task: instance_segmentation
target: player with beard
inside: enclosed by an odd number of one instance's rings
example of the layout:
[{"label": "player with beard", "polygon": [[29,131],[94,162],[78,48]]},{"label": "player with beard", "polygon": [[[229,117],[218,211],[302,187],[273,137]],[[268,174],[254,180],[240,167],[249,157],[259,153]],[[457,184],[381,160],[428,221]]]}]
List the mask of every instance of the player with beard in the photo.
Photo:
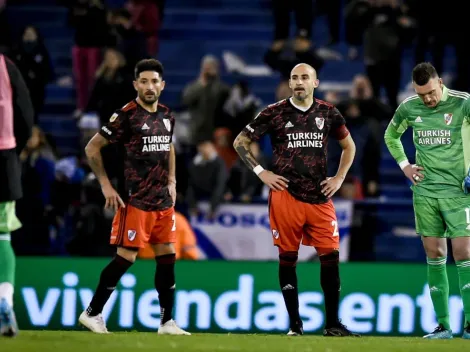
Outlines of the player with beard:
[{"label": "player with beard", "polygon": [[[115,112],[110,119],[90,141],[85,149],[89,164],[101,185],[102,191],[106,200],[105,207],[114,209],[116,213],[113,222],[110,243],[118,248],[114,258],[103,270],[95,293],[88,307],[79,317],[79,322],[95,333],[108,333],[102,314],[103,307],[116,287],[120,279],[135,261],[139,250],[149,243],[152,247],[156,257],[155,287],[158,293],[161,312],[158,334],[191,335],[178,327],[172,318],[175,289],[175,221],[174,204],[176,196],[175,161],[175,153],[172,138],[175,121],[168,107],[158,103],[161,92],[165,86],[163,79],[163,66],[158,60],[148,59],[139,62],[135,67],[134,87],[137,92],[137,98]],[[103,165],[101,149],[111,143],[117,143],[121,151],[123,166],[123,177],[118,184],[117,191],[110,182]]]},{"label": "player with beard", "polygon": [[[266,107],[237,137],[233,145],[243,161],[271,189],[268,203],[271,228],[274,244],[279,249],[279,282],[290,320],[289,336],[303,335],[303,325],[300,318],[296,266],[300,244],[315,247],[320,259],[320,282],[324,293],[326,317],[324,336],[358,336],[347,329],[338,318],[338,310],[340,295],[339,256],[339,235],[334,205],[331,198],[340,187],[353,161],[355,153],[355,145],[345,125],[345,120],[334,106],[315,98],[313,94],[319,83],[314,69],[306,64],[298,64],[291,72],[289,83],[293,96]],[[252,154],[250,148],[251,142],[259,140],[264,134],[270,134],[273,150],[273,172],[263,169]],[[343,150],[337,175],[327,178],[327,143],[330,136],[338,140]]]}]

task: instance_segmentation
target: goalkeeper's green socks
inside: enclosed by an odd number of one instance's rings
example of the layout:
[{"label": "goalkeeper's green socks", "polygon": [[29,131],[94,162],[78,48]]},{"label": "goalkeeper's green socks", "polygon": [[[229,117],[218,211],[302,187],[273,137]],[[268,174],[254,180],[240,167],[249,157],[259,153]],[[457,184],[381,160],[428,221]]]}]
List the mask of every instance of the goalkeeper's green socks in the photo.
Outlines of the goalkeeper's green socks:
[{"label": "goalkeeper's green socks", "polygon": [[460,288],[461,296],[463,303],[465,319],[465,326],[470,323],[470,260],[464,260],[462,261],[456,261],[459,279],[459,284]]},{"label": "goalkeeper's green socks", "polygon": [[446,257],[441,257],[439,258],[427,258],[428,268],[428,281],[431,297],[438,322],[441,325],[446,329],[450,329],[450,324],[448,303],[449,299],[449,287],[446,266]]},{"label": "goalkeeper's green socks", "polygon": [[16,263],[15,256],[13,249],[11,246],[10,237],[10,233],[0,233],[0,299],[5,298],[7,302],[10,306],[13,306],[13,289],[15,273],[15,267]]}]

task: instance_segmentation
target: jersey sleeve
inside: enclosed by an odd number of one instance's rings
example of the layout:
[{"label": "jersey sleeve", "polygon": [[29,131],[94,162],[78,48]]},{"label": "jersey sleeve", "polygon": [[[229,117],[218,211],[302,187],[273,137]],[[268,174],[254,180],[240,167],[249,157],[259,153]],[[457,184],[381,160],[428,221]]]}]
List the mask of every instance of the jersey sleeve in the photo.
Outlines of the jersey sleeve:
[{"label": "jersey sleeve", "polygon": [[462,107],[462,112],[464,115],[465,120],[470,123],[470,98],[469,98],[465,100]]},{"label": "jersey sleeve", "polygon": [[349,132],[346,126],[346,122],[345,119],[336,107],[334,107],[334,108],[330,110],[330,118],[332,119],[332,123],[330,131],[330,135],[336,139],[341,140],[345,138],[349,135]]},{"label": "jersey sleeve", "polygon": [[173,140],[174,130],[176,122],[175,117],[173,113],[170,113],[170,117],[169,118],[171,126],[171,133],[170,138],[170,142],[171,144]]},{"label": "jersey sleeve", "polygon": [[398,163],[408,160],[400,139],[402,135],[408,127],[407,115],[406,106],[402,103],[397,109],[385,132],[384,139],[387,147],[390,153],[396,161]]},{"label": "jersey sleeve", "polygon": [[117,110],[110,118],[108,122],[102,126],[99,132],[101,136],[107,139],[109,143],[113,143],[122,142],[127,135],[128,135],[129,129],[127,114],[121,110]]},{"label": "jersey sleeve", "polygon": [[264,135],[269,132],[271,127],[272,115],[272,110],[268,107],[260,112],[242,131],[245,135],[253,141],[257,141]]}]

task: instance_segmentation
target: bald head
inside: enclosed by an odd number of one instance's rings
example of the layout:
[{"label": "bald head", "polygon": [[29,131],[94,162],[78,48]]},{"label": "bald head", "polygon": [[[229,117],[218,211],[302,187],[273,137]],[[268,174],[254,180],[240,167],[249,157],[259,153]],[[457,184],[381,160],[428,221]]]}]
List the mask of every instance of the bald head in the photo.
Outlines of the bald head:
[{"label": "bald head", "polygon": [[294,75],[300,75],[306,72],[316,79],[317,78],[317,74],[315,69],[311,66],[307,64],[303,63],[299,63],[301,64],[297,64],[291,71],[291,77]]},{"label": "bald head", "polygon": [[306,101],[306,103],[313,101],[313,95],[314,89],[318,87],[319,83],[316,71],[312,66],[302,63],[297,65],[292,69],[289,81],[289,86],[293,93],[293,98],[299,103]]}]

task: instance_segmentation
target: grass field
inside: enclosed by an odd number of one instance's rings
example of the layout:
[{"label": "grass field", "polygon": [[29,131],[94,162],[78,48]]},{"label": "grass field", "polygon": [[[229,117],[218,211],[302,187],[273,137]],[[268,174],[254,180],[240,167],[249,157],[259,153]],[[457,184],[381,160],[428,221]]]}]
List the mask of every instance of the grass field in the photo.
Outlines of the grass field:
[{"label": "grass field", "polygon": [[424,340],[420,338],[380,337],[345,338],[326,338],[319,336],[290,337],[274,335],[204,334],[198,334],[191,336],[159,336],[155,333],[143,333],[135,332],[100,335],[84,332],[44,331],[21,331],[20,335],[13,339],[0,338],[0,352],[46,351],[67,352],[98,352],[107,351],[116,352],[123,351],[128,352],[135,351],[181,351],[188,352],[199,351],[203,352],[214,351],[235,351],[272,352],[276,351],[289,352],[348,352],[375,351],[379,352],[396,351],[424,351],[428,352],[437,351],[441,352],[460,351],[468,350],[470,342],[457,337],[452,340]]}]

